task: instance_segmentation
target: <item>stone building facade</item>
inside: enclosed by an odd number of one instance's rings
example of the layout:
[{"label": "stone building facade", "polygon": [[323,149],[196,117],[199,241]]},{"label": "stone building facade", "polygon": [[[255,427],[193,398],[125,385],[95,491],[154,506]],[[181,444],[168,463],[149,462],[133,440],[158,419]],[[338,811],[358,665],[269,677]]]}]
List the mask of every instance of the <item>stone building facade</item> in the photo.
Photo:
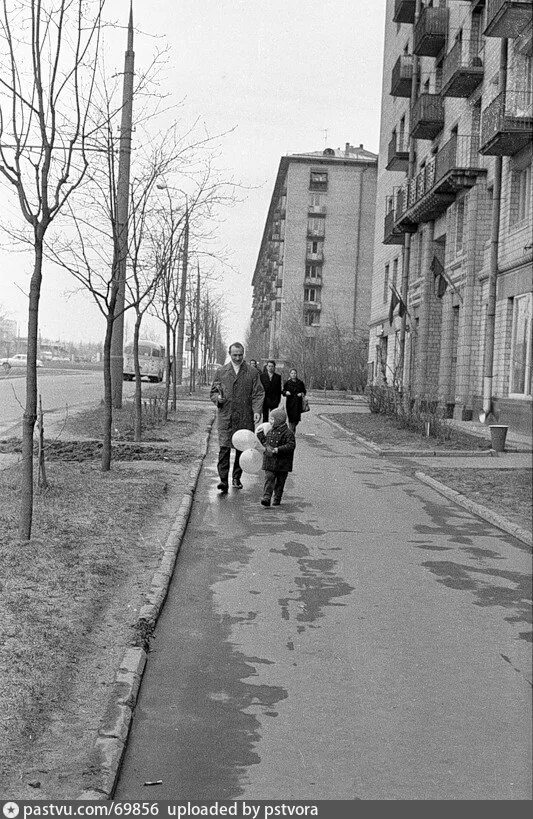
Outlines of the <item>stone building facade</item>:
[{"label": "stone building facade", "polygon": [[285,156],[281,158],[267,217],[252,283],[253,299],[248,348],[259,359],[275,358],[281,365],[299,363],[324,328],[335,328],[341,333],[361,337],[366,346],[370,305],[375,216],[377,155],[347,143],[344,149],[326,149],[322,152]]},{"label": "stone building facade", "polygon": [[[493,352],[491,393],[501,422],[523,431],[531,431],[532,234],[533,191],[531,178],[533,122],[532,91],[532,3],[518,0],[387,0],[373,279],[369,345],[369,380],[374,383],[403,383],[417,396],[439,404],[447,416],[466,420],[477,416],[483,406],[486,356]],[[405,299],[407,310],[402,320],[395,308],[392,323],[388,322],[392,287]],[[492,275],[496,283],[494,331],[486,320]]]}]

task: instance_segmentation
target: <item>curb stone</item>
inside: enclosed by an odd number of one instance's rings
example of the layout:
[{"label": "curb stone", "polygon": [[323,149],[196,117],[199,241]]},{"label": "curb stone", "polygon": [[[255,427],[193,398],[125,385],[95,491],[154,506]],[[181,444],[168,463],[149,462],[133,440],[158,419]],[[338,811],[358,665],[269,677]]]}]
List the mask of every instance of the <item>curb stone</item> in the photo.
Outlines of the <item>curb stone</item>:
[{"label": "curb stone", "polygon": [[[126,649],[115,676],[107,706],[99,726],[92,753],[92,764],[85,774],[86,778],[91,778],[91,787],[83,790],[76,798],[82,801],[100,801],[110,799],[117,780],[147,659],[145,648],[133,646]],[[176,561],[186,529],[199,476],[207,451],[215,415],[206,426],[203,447],[194,465],[189,472],[189,482],[164,546],[161,561],[152,578],[146,604],[141,607],[134,629],[146,640],[153,631],[167,594]]]},{"label": "curb stone", "polygon": [[533,537],[531,533],[527,531],[486,507],[471,500],[465,496],[435,479],[422,472],[415,472],[415,477],[422,482],[428,485],[446,497],[469,511],[500,529],[510,534],[528,546],[533,546]]}]

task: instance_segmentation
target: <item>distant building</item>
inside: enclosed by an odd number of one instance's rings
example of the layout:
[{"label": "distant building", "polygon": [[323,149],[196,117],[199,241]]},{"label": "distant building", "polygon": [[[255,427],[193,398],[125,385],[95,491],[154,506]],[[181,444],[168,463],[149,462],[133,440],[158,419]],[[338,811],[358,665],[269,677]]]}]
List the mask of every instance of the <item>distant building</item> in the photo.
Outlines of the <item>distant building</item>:
[{"label": "distant building", "polygon": [[16,321],[0,316],[0,355],[5,356],[9,356],[15,352],[15,344],[17,336],[17,325]]},{"label": "distant building", "polygon": [[273,357],[281,363],[298,363],[306,350],[312,352],[314,342],[322,330],[332,327],[345,334],[359,334],[366,339],[368,328],[374,232],[377,165],[377,155],[347,143],[344,149],[327,149],[318,152],[283,156],[280,162],[252,282],[253,300],[248,352],[259,358]]},{"label": "distant building", "polygon": [[[464,420],[477,418],[489,390],[502,422],[525,431],[531,429],[532,297],[532,148],[533,126],[532,85],[532,0],[474,0],[470,2],[387,0],[374,262],[369,347],[369,381],[375,383],[400,383],[416,397],[437,402],[446,416]],[[496,283],[494,328],[487,320],[491,272]],[[402,296],[402,286],[408,312],[399,317],[393,288]],[[486,380],[493,342],[492,385]],[[490,238],[500,206],[499,230]],[[388,322],[392,297],[394,310]]]}]

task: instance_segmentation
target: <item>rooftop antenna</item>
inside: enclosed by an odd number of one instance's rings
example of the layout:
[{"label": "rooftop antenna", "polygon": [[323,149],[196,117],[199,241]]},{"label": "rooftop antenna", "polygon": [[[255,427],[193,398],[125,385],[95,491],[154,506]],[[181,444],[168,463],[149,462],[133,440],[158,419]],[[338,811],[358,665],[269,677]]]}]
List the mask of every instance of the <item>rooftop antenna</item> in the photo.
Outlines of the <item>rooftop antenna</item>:
[{"label": "rooftop antenna", "polygon": [[324,148],[328,147],[327,146],[328,130],[326,127],[324,130]]}]

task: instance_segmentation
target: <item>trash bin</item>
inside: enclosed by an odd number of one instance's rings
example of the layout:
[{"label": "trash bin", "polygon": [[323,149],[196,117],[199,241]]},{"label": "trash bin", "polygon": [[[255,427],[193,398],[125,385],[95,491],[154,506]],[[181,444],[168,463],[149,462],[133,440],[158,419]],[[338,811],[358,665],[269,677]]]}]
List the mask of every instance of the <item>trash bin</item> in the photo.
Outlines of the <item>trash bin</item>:
[{"label": "trash bin", "polygon": [[497,452],[501,452],[505,451],[505,447],[506,437],[508,429],[508,425],[490,425],[491,440],[492,448]]}]

